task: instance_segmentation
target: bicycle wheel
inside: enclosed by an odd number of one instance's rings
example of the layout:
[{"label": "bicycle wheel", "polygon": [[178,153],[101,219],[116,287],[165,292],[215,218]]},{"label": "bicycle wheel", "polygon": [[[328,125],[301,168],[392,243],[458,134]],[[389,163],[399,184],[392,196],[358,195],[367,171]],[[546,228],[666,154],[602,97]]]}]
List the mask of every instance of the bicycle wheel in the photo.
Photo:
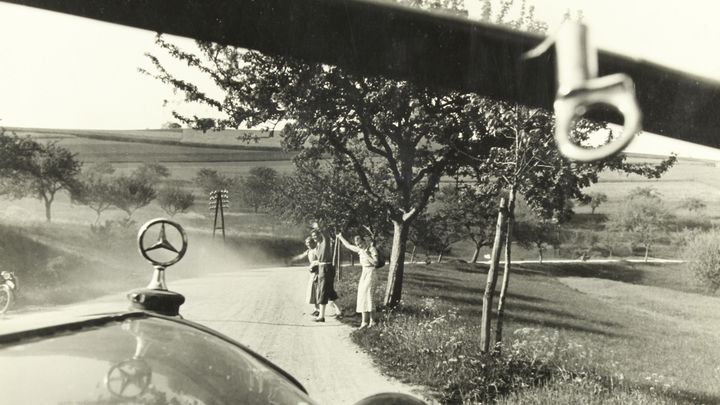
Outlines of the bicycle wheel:
[{"label": "bicycle wheel", "polygon": [[0,285],[0,314],[5,313],[9,309],[13,302],[13,293],[10,288],[6,285]]}]

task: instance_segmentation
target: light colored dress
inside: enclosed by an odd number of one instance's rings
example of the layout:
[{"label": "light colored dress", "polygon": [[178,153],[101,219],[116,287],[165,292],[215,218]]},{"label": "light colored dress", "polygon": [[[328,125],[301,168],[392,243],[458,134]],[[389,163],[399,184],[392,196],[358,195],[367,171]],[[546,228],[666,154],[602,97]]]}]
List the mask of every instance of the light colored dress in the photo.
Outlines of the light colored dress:
[{"label": "light colored dress", "polygon": [[[316,287],[318,275],[317,272],[314,273],[310,272],[309,277],[306,295],[306,301],[310,304],[316,304]],[[308,259],[311,267],[313,266],[313,262],[317,261],[317,253],[315,249],[309,249],[306,253]]]},{"label": "light colored dress", "polygon": [[365,312],[370,312],[374,311],[373,300],[372,296],[375,265],[377,264],[378,254],[376,248],[372,246],[364,249],[354,245],[345,244],[346,247],[359,255],[359,261],[362,268],[362,273],[359,280],[356,307],[356,312],[360,313]]}]

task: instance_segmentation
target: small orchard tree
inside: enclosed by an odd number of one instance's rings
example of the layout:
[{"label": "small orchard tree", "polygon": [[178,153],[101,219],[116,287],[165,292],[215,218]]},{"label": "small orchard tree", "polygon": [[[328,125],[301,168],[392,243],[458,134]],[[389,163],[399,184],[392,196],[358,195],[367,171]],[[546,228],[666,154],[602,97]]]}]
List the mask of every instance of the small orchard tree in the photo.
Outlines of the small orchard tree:
[{"label": "small orchard tree", "polygon": [[198,171],[194,180],[195,185],[201,189],[207,197],[213,191],[225,189],[230,190],[237,186],[238,180],[212,169],[203,168]]},{"label": "small orchard tree", "polygon": [[544,252],[551,246],[557,246],[561,243],[558,238],[557,223],[551,219],[535,217],[537,218],[528,217],[523,220],[517,221],[515,229],[518,243],[526,247],[532,247],[537,250],[539,262],[542,263],[544,259]]},{"label": "small orchard tree", "polygon": [[661,199],[661,193],[651,186],[640,186],[634,188],[629,192],[628,197],[630,199]]},{"label": "small orchard tree", "polygon": [[113,180],[111,176],[115,171],[111,164],[104,162],[87,167],[79,177],[80,187],[72,196],[73,202],[85,205],[91,209],[96,213],[95,225],[97,226],[102,213],[113,206],[114,196]]},{"label": "small orchard tree", "polygon": [[156,163],[144,163],[133,171],[131,175],[135,177],[141,178],[150,184],[156,184],[163,179],[170,177],[170,172],[168,168],[162,164]]},{"label": "small orchard tree", "polygon": [[477,185],[465,185],[457,184],[453,186],[447,186],[443,188],[436,194],[435,199],[437,212],[433,214],[432,218],[442,223],[442,229],[438,229],[447,245],[443,251],[455,242],[466,239],[471,239],[474,245],[474,252],[470,262],[475,263],[483,246],[489,246],[493,241],[495,226],[495,218],[497,214],[497,190],[493,187]]},{"label": "small orchard tree", "polygon": [[125,221],[126,226],[132,225],[132,215],[139,209],[148,205],[157,195],[156,189],[147,177],[137,176],[121,176],[114,179],[112,187],[114,198],[113,205],[126,213],[127,217]]},{"label": "small orchard tree", "polygon": [[463,235],[472,240],[474,247],[473,255],[469,262],[476,263],[482,247],[491,246],[493,242],[496,225],[496,219],[499,208],[498,205],[499,197],[497,188],[493,185],[478,185],[461,188],[458,192],[459,213],[463,217],[460,223]]},{"label": "small orchard tree", "polygon": [[604,203],[608,201],[608,198],[606,194],[599,192],[591,192],[587,194],[587,200],[582,202],[583,205],[589,205],[591,209],[591,214],[594,215],[597,208]]},{"label": "small orchard tree", "polygon": [[720,231],[716,230],[710,232],[694,234],[688,241],[684,251],[683,256],[687,261],[687,266],[693,273],[698,284],[713,293],[720,289]]},{"label": "small orchard tree", "polygon": [[706,206],[705,202],[699,198],[695,197],[687,197],[681,200],[680,206],[685,209],[691,213],[698,213],[704,210]]},{"label": "small orchard tree", "polygon": [[166,186],[159,191],[157,195],[157,199],[160,206],[166,213],[172,217],[179,213],[184,213],[193,205],[195,197],[191,192],[182,190],[178,187],[168,187]]},{"label": "small orchard tree", "polygon": [[660,199],[656,197],[636,196],[621,207],[621,209],[616,215],[612,216],[609,226],[614,229],[629,233],[634,239],[644,247],[644,262],[648,261],[650,248],[655,244],[658,239],[666,233],[670,217],[669,213]]},{"label": "small orchard tree", "polygon": [[271,204],[274,192],[278,184],[278,173],[274,169],[266,167],[252,167],[249,172],[248,175],[241,179],[238,185],[239,192],[238,193],[239,197],[244,204],[252,208],[256,214],[260,208],[269,208]]},{"label": "small orchard tree", "polygon": [[[409,232],[409,238],[415,247],[420,247],[425,252],[426,258],[426,262],[430,263],[429,255],[434,252],[438,252],[438,246],[441,244],[433,227],[432,219],[428,213],[421,213],[413,222]],[[413,257],[415,254],[415,249],[413,252]]]},{"label": "small orchard tree", "polygon": [[429,214],[427,219],[429,227],[428,228],[429,234],[426,235],[425,241],[428,249],[437,253],[436,263],[441,263],[445,253],[449,251],[452,244],[462,239],[462,235],[455,218],[452,214],[441,211],[436,211]]}]

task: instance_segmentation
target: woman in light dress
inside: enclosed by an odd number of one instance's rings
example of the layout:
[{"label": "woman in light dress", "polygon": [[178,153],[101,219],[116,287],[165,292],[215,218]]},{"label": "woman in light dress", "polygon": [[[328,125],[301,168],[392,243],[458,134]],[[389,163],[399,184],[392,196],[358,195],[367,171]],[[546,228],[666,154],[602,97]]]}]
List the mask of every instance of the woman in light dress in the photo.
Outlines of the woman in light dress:
[{"label": "woman in light dress", "polygon": [[306,251],[297,256],[294,257],[290,260],[294,261],[302,259],[303,257],[307,257],[310,265],[309,270],[309,278],[306,293],[306,302],[314,306],[314,311],[311,316],[318,316],[319,312],[319,306],[316,299],[316,291],[318,276],[317,254],[315,241],[311,237],[307,237],[305,240]]},{"label": "woman in light dress", "polygon": [[356,311],[362,314],[362,322],[359,328],[371,327],[375,324],[373,314],[374,309],[372,295],[373,287],[374,271],[378,261],[378,254],[376,248],[359,236],[354,237],[355,244],[350,244],[341,234],[337,234],[338,238],[346,248],[358,254],[362,272],[359,282],[358,287]]}]

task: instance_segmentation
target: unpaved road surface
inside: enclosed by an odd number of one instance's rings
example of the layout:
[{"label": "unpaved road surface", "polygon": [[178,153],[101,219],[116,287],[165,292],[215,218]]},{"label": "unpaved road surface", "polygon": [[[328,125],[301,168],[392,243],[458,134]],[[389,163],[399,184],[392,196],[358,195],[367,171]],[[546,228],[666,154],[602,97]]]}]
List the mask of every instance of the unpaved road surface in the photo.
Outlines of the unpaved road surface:
[{"label": "unpaved road surface", "polygon": [[323,404],[351,404],[369,395],[380,392],[413,392],[412,387],[384,378],[373,365],[369,357],[363,353],[350,341],[349,336],[353,328],[343,324],[333,318],[326,317],[326,323],[313,323],[310,314],[311,306],[304,304],[307,273],[304,267],[286,267],[243,270],[169,283],[172,289],[185,295],[186,301],[180,311],[186,318],[203,324],[231,337],[265,356],[298,379],[308,391],[311,397]]}]

